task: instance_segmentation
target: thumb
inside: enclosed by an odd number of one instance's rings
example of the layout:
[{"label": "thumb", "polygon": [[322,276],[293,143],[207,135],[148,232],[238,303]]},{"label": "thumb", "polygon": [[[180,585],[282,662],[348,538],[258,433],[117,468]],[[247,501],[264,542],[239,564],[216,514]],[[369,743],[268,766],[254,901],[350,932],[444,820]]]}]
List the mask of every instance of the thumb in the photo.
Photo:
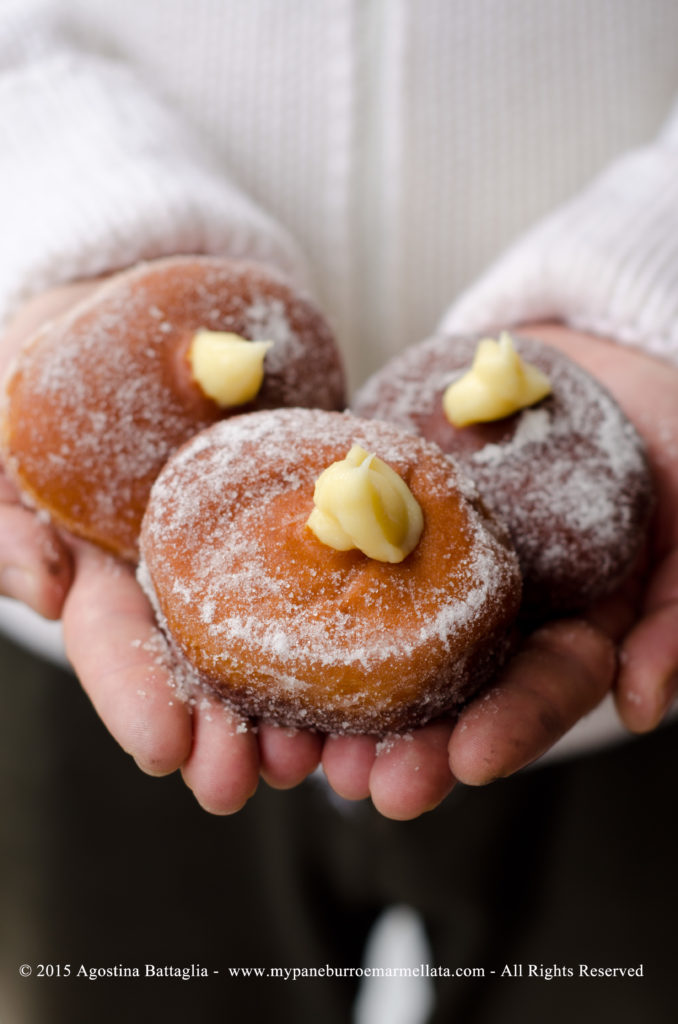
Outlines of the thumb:
[{"label": "thumb", "polygon": [[13,502],[4,503],[0,502],[0,594],[17,600],[27,605],[47,619],[58,619],[72,579],[72,561],[69,551],[51,526],[42,522],[30,511]]}]

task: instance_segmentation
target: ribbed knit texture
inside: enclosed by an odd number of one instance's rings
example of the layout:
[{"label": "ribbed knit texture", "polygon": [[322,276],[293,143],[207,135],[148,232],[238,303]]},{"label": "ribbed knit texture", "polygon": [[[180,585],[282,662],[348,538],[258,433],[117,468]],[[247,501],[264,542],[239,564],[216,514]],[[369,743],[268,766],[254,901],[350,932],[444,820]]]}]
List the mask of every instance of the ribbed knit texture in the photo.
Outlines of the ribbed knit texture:
[{"label": "ribbed knit texture", "polygon": [[541,310],[669,354],[675,345],[675,158],[667,141],[654,143],[678,92],[678,5],[669,0],[373,0],[117,0],[5,0],[0,11],[0,315],[45,286],[168,252],[194,250],[256,255],[302,273],[302,249],[321,300],[337,330],[354,385],[400,348],[430,333],[446,309],[517,238],[525,238],[456,308],[450,324],[467,326],[524,317]]},{"label": "ribbed knit texture", "polygon": [[[85,55],[26,20],[24,8],[18,22],[5,21],[0,51],[9,57],[0,76],[0,123],[3,127],[0,155],[0,216],[2,243],[0,250],[0,310],[8,315],[23,299],[53,285],[129,265],[140,259],[181,252],[216,252],[256,258],[276,264],[305,284],[304,262],[294,240],[220,172],[188,125],[149,94],[128,68],[105,57]],[[17,58],[16,39],[23,43],[24,60]]]},{"label": "ribbed knit texture", "polygon": [[677,114],[653,148],[646,148],[621,158],[577,198],[544,220],[518,242],[453,306],[442,321],[442,329],[453,333],[551,319],[622,342],[640,346],[651,353],[678,363],[678,123]]}]

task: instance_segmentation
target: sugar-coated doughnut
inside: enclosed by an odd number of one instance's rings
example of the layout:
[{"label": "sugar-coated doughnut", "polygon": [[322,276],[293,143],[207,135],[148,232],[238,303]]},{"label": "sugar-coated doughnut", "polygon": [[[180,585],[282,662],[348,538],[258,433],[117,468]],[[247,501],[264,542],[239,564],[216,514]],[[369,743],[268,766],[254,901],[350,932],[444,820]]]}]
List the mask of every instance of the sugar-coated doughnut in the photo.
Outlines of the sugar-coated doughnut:
[{"label": "sugar-coated doughnut", "polygon": [[[251,409],[309,405],[338,410],[344,407],[344,372],[331,332],[316,307],[273,270],[249,262],[188,255],[149,262],[114,276],[68,315],[41,330],[21,351],[7,379],[1,437],[5,463],[24,495],[59,524],[125,558],[135,560],[141,519],[153,480],[171,452],[200,429],[222,417]],[[223,410],[199,388],[186,358],[193,335],[200,329],[231,333],[250,340],[265,339],[275,342],[265,357],[263,382],[255,399],[234,409]]]},{"label": "sugar-coated doughnut", "polygon": [[652,506],[652,483],[642,440],[613,398],[592,376],[560,352],[533,339],[515,338],[516,351],[550,378],[552,393],[537,404],[497,421],[458,428],[451,425],[443,410],[442,398],[448,385],[472,364],[479,337],[440,337],[414,345],[381,369],[361,388],[351,408],[358,414],[390,421],[433,441],[464,464],[489,508],[507,524],[523,570],[525,607],[540,614],[574,610],[611,591],[625,577],[642,544]]},{"label": "sugar-coated doughnut", "polygon": [[[208,428],[173,455],[154,484],[142,527],[139,577],[178,656],[188,661],[205,681],[244,715],[331,732],[381,733],[411,728],[455,707],[490,678],[502,660],[520,600],[520,572],[505,531],[488,514],[466,476],[438,448],[391,425],[343,414],[301,409],[277,409],[233,418]],[[415,548],[398,564],[379,561],[356,550],[336,550],[319,540],[307,525],[317,476],[357,444],[381,459],[403,479],[423,511],[423,531]]]}]

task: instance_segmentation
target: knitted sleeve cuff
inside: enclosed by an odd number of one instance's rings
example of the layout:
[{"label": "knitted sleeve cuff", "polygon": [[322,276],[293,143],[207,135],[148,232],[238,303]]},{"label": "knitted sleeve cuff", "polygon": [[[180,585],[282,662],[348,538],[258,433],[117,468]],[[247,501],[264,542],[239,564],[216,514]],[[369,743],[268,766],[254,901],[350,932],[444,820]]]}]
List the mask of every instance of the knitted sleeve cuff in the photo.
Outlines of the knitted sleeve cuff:
[{"label": "knitted sleeve cuff", "polygon": [[439,327],[444,332],[456,333],[477,331],[554,318],[577,328],[639,347],[678,364],[678,109],[655,145],[627,154],[607,169],[587,190],[543,220],[519,240],[447,311]]},{"label": "knitted sleeve cuff", "polygon": [[140,259],[181,252],[202,252],[252,258],[275,264],[303,287],[308,282],[304,261],[287,233],[222,176],[184,122],[143,89],[130,71],[108,59],[92,57],[64,47],[42,48],[30,53],[24,61],[6,63],[0,78],[0,121],[3,125],[0,171],[0,323],[24,300],[51,286],[125,266]]}]

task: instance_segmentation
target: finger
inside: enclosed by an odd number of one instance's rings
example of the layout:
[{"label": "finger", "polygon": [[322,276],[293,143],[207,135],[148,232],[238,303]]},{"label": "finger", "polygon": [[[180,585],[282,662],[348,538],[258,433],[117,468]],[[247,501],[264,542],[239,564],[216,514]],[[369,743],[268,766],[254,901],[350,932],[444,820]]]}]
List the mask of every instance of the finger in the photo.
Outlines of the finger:
[{"label": "finger", "polygon": [[644,603],[644,611],[653,611],[667,605],[678,604],[678,546],[668,552],[661,562],[655,569],[647,585],[647,590]]},{"label": "finger", "polygon": [[646,583],[647,573],[647,557],[644,551],[637,559],[633,569],[623,583],[613,594],[600,599],[586,610],[586,621],[617,643],[626,635],[638,618],[642,594]]},{"label": "finger", "polygon": [[211,700],[203,700],[195,707],[193,746],[189,757],[182,768],[182,776],[200,804],[209,813],[221,815],[231,814],[241,809],[257,788],[259,773],[259,762],[256,736],[251,726],[223,703]]},{"label": "finger", "polygon": [[511,774],[533,761],[547,750],[582,717],[598,704],[613,683],[616,666],[614,648],[610,639],[584,621],[572,620],[550,624],[532,634],[506,668],[497,686],[472,702],[461,714],[450,741],[449,754],[451,770],[460,781],[472,785],[481,785]]},{"label": "finger", "polygon": [[616,701],[620,716],[629,729],[642,734],[656,727],[670,708],[678,692],[678,604],[665,606],[645,617],[639,625],[629,634],[622,648],[620,673],[616,694]]},{"label": "finger", "polygon": [[616,692],[616,700],[620,716],[627,726],[635,732],[646,732],[657,726],[672,704],[678,691],[678,549],[670,552],[655,572],[648,588],[644,613],[638,624],[627,636],[622,647],[620,671]]},{"label": "finger", "polygon": [[50,619],[59,619],[72,579],[72,561],[69,551],[49,524],[39,521],[35,514],[17,504],[1,504],[0,509],[0,594],[22,602],[44,617]]},{"label": "finger", "polygon": [[607,636],[613,641],[618,643],[630,629],[637,616],[636,602],[633,598],[622,593],[617,593],[598,601],[586,611],[586,619],[593,628]]},{"label": "finger", "polygon": [[322,753],[322,764],[325,775],[330,785],[338,795],[349,800],[359,800],[367,798],[370,794],[370,774],[375,760],[377,743],[373,736],[327,736]]},{"label": "finger", "polygon": [[87,544],[78,543],[74,546],[76,553],[76,577],[65,604],[63,619],[66,651],[75,670],[101,719],[124,750],[131,754],[142,769],[150,774],[163,775],[178,769],[191,751],[191,712],[173,687],[172,663],[162,637],[155,627],[152,612],[130,569]]},{"label": "finger", "polygon": [[281,727],[270,724],[260,724],[258,732],[260,763],[260,772],[265,781],[275,789],[290,789],[304,780],[318,765],[322,749],[322,738],[319,734],[306,730]]},{"label": "finger", "polygon": [[376,809],[385,817],[397,820],[409,820],[437,807],[454,786],[455,780],[450,770],[447,753],[447,748],[451,730],[451,723],[438,721],[408,734],[388,738],[378,746],[377,753],[370,775],[370,793]]}]

